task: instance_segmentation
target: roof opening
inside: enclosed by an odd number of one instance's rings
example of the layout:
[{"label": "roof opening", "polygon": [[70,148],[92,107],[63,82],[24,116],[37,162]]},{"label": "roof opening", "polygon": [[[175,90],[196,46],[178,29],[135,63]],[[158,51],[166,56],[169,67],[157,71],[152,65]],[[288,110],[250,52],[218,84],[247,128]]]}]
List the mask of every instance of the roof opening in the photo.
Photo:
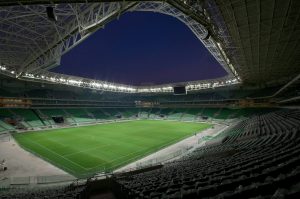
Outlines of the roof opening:
[{"label": "roof opening", "polygon": [[99,30],[78,46],[62,57],[61,65],[51,70],[54,72],[119,83],[134,85],[151,85],[199,80],[224,77],[227,73],[185,24],[173,17],[157,13],[143,12],[131,12],[123,14],[119,20],[115,20],[106,25],[104,29]]}]

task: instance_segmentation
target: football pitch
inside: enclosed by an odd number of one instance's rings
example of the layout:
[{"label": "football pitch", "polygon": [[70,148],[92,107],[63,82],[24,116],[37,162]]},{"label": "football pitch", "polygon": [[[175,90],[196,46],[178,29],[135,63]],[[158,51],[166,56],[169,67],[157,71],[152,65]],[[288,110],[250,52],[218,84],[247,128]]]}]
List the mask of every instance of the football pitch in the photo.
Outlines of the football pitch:
[{"label": "football pitch", "polygon": [[211,127],[211,124],[201,123],[150,120],[138,120],[133,121],[110,123],[88,126],[41,131],[23,133],[14,135],[15,140],[26,150],[31,152],[73,175],[79,177],[85,177],[104,170],[109,171],[118,168],[145,156],[154,152],[164,147],[168,146],[205,129]]}]

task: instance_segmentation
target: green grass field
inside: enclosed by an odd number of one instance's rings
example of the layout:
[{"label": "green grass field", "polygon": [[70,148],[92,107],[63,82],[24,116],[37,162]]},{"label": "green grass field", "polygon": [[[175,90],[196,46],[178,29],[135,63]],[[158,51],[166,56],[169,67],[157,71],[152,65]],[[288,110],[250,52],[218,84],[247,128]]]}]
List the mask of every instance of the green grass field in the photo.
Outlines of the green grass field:
[{"label": "green grass field", "polygon": [[70,173],[78,177],[84,177],[104,170],[111,170],[125,165],[148,154],[150,154],[166,146],[177,142],[185,138],[203,130],[211,126],[210,124],[198,123],[192,123],[165,121],[137,120],[139,121],[134,121],[103,124],[89,126],[41,131],[18,134],[14,135],[15,140],[25,149],[37,155]]}]

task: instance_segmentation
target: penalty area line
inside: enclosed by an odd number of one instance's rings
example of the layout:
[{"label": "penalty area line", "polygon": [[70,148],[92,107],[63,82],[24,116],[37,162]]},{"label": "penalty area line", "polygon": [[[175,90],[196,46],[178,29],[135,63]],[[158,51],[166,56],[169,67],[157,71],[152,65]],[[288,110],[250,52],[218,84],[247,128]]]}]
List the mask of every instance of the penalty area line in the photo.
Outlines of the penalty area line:
[{"label": "penalty area line", "polygon": [[[66,158],[52,150],[36,142],[30,140],[26,138],[24,138],[30,142],[39,146],[42,148],[43,148],[52,153],[64,159],[65,160],[66,160],[71,163],[75,165],[80,167],[81,168],[85,170],[87,170],[86,168],[82,166],[77,163],[72,161],[73,160],[68,160],[70,159]],[[70,169],[70,170],[74,171],[71,169]],[[64,166],[63,167],[64,169]]]}]

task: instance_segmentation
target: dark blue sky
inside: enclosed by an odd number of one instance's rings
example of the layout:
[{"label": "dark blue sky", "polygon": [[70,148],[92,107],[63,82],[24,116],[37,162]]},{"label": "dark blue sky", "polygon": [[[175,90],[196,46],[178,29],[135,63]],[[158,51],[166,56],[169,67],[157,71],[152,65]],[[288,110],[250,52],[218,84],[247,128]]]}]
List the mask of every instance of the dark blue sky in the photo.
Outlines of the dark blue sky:
[{"label": "dark blue sky", "polygon": [[99,30],[79,45],[62,57],[61,65],[51,71],[67,74],[114,82],[136,85],[141,85],[150,83],[155,84],[198,80],[203,79],[220,77],[226,75],[225,71],[211,55],[208,51],[187,26],[186,26],[176,18],[156,13],[136,12],[126,13],[126,14],[106,25],[104,29]]}]

